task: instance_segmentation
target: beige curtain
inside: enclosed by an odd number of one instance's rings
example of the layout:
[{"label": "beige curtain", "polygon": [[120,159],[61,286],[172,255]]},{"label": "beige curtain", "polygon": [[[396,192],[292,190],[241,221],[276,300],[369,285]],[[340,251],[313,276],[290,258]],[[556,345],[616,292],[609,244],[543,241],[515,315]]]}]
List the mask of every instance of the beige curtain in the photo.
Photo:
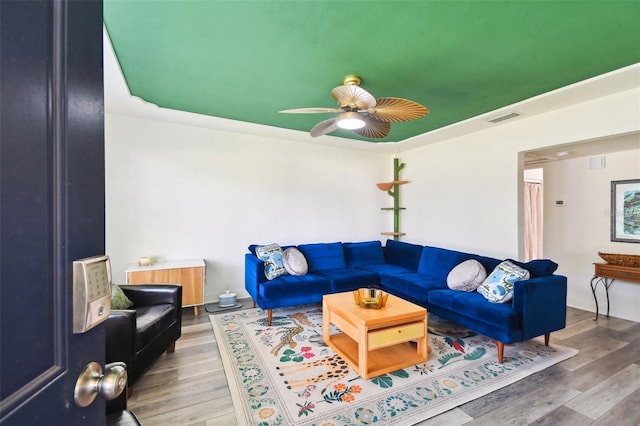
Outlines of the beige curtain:
[{"label": "beige curtain", "polygon": [[542,200],[542,184],[533,182],[524,182],[524,232],[525,262],[533,259],[542,258],[543,254],[543,223]]}]

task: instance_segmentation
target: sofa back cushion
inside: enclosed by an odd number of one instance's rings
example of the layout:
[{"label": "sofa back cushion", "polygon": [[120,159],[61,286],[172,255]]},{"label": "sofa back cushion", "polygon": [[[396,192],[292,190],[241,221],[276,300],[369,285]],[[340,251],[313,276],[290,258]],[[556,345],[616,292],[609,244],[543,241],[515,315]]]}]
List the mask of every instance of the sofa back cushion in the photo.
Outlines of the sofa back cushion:
[{"label": "sofa back cushion", "polygon": [[298,248],[304,255],[307,261],[309,269],[309,272],[324,270],[346,268],[346,263],[342,243],[338,242],[333,243],[316,243],[299,245]]},{"label": "sofa back cushion", "polygon": [[423,246],[394,240],[388,239],[385,246],[384,253],[385,262],[391,264],[403,267],[413,271],[417,271],[419,261],[423,250]]},{"label": "sofa back cushion", "polygon": [[549,259],[535,259],[525,263],[521,262],[511,259],[506,259],[516,265],[521,267],[529,271],[531,278],[535,278],[539,277],[552,275],[558,268],[558,264],[554,262]]},{"label": "sofa back cushion", "polygon": [[487,274],[491,273],[502,261],[502,260],[490,257],[475,255],[473,257],[474,259],[479,261],[484,267],[487,272]]},{"label": "sofa back cushion", "polygon": [[435,247],[425,246],[418,264],[418,272],[435,278],[446,280],[450,271],[459,264],[467,260],[475,258],[475,256],[471,254]]},{"label": "sofa back cushion", "polygon": [[369,265],[377,265],[384,264],[385,262],[383,249],[380,241],[369,241],[367,242],[354,242],[344,243],[343,246],[345,260],[348,267],[357,267]]}]

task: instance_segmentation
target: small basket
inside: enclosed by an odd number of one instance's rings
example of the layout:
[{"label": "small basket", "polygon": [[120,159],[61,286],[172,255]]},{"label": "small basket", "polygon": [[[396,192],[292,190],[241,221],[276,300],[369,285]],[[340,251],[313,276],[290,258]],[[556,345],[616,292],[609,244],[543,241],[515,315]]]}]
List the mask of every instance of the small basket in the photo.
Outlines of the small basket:
[{"label": "small basket", "polygon": [[615,254],[598,252],[598,255],[609,264],[613,265],[629,267],[640,267],[640,255],[620,254]]},{"label": "small basket", "polygon": [[389,294],[384,293],[382,290],[374,288],[361,288],[352,292],[356,304],[363,308],[372,309],[379,309],[385,306]]}]

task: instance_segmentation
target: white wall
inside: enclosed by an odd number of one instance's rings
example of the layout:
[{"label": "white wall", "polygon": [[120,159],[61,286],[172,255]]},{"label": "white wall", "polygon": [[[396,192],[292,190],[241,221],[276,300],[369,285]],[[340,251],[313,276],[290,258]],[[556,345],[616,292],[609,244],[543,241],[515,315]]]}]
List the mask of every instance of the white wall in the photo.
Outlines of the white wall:
[{"label": "white wall", "polygon": [[379,210],[388,197],[376,188],[375,182],[392,180],[392,160],[383,154],[326,147],[319,143],[301,143],[276,140],[112,114],[106,114],[106,247],[111,258],[115,282],[125,282],[124,269],[142,256],[153,256],[159,259],[181,259],[204,258],[207,264],[206,302],[216,301],[218,294],[229,288],[244,297],[244,254],[250,244],[380,240],[380,231],[390,228],[390,217]]},{"label": "white wall", "polygon": [[505,152],[499,144],[468,137],[435,144],[401,154],[406,163],[404,177],[411,182],[403,187],[403,205],[408,209],[402,213],[402,229],[408,234],[407,238],[418,243],[450,248],[498,257],[517,257],[518,244],[517,223],[517,154]]},{"label": "white wall", "polygon": [[[403,187],[403,205],[408,209],[402,213],[401,227],[411,241],[488,255],[500,258],[522,258],[522,191],[523,171],[522,152],[544,147],[590,140],[640,131],[640,90],[631,90],[535,116],[521,119],[468,135],[404,152],[401,156],[407,165],[404,171],[404,178],[412,182]],[[545,255],[560,263],[560,273],[567,275],[571,291],[569,305],[588,309],[595,309],[586,302],[591,297],[587,279],[592,271],[593,256],[599,251],[606,251],[607,244],[594,244],[580,250],[592,256],[575,263],[570,252],[566,253],[547,234],[553,222],[545,215]],[[640,322],[637,298],[640,287],[636,285],[630,292],[634,292],[636,299],[614,301],[617,305],[615,314]],[[556,236],[569,246],[582,238],[585,229],[576,229],[574,236],[566,230]],[[636,152],[630,159],[626,174],[628,178],[640,176]],[[554,197],[554,180],[548,181],[545,173],[545,197]],[[600,241],[604,243],[608,240],[608,224],[605,234]],[[570,188],[580,193],[586,187]],[[634,157],[636,173],[632,173]],[[566,260],[575,266],[563,265]],[[579,215],[568,220],[578,221]],[[604,204],[609,200],[607,191]]]},{"label": "white wall", "polygon": [[[145,254],[168,259],[202,257],[208,262],[206,299],[211,302],[227,287],[244,295],[243,256],[249,243],[288,243],[379,239],[379,230],[391,230],[391,214],[378,209],[391,203],[388,196],[373,184],[391,179],[393,155],[328,147],[315,143],[279,140],[108,114],[106,120],[107,188],[107,251],[112,257],[116,280],[124,280],[123,268]],[[408,232],[405,241],[434,245],[499,257],[522,257],[522,216],[521,199],[523,175],[522,152],[544,147],[591,140],[640,131],[640,89],[634,89],[530,117],[522,117],[478,132],[402,152],[402,144],[398,144],[399,157],[406,165],[400,177],[411,182],[401,189],[401,231]],[[571,288],[570,305],[587,308],[588,286],[583,275],[591,272],[590,258],[581,273],[562,263],[567,256],[557,245],[551,246],[545,234],[545,255],[559,262]],[[640,321],[636,300],[615,300],[615,313]],[[545,195],[553,197],[552,186],[545,177]],[[593,254],[603,248],[589,247],[584,251]],[[577,236],[562,235],[567,244]]]},{"label": "white wall", "polygon": [[[610,241],[610,192],[612,180],[636,179],[640,177],[640,135],[633,136],[638,142],[639,150],[610,153],[606,155],[606,169],[589,169],[589,158],[578,158],[548,163],[544,165],[544,182],[545,186],[544,199],[544,250],[545,256],[552,258],[560,265],[558,272],[569,277],[568,305],[594,311],[595,305],[589,284],[594,272],[593,262],[604,262],[597,254],[598,252],[611,253],[640,254],[640,244]],[[617,280],[610,289],[611,315],[622,318],[638,321],[640,313],[640,284]],[[602,284],[598,290],[600,313],[606,312],[606,299]],[[565,207],[555,207],[555,200],[565,200]]]}]

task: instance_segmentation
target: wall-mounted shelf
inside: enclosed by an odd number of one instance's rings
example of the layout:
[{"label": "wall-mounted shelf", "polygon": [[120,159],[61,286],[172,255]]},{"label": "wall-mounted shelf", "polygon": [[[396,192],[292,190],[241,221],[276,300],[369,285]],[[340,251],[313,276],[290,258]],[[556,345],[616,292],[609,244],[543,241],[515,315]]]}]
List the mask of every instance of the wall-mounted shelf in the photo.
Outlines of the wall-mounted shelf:
[{"label": "wall-mounted shelf", "polygon": [[395,185],[400,185],[408,183],[408,181],[403,181],[395,180],[395,181],[380,183],[376,183],[377,187],[381,190],[386,191],[390,190]]},{"label": "wall-mounted shelf", "polygon": [[393,236],[396,241],[401,237],[407,234],[399,231],[399,211],[406,209],[403,207],[399,207],[399,190],[400,186],[410,182],[405,180],[400,180],[399,175],[400,170],[404,167],[404,163],[400,163],[398,158],[394,158],[394,175],[392,181],[388,182],[377,183],[376,185],[380,190],[385,191],[393,198],[393,207],[382,207],[381,210],[393,211],[394,217],[394,228],[393,232],[382,232],[381,235]]}]

